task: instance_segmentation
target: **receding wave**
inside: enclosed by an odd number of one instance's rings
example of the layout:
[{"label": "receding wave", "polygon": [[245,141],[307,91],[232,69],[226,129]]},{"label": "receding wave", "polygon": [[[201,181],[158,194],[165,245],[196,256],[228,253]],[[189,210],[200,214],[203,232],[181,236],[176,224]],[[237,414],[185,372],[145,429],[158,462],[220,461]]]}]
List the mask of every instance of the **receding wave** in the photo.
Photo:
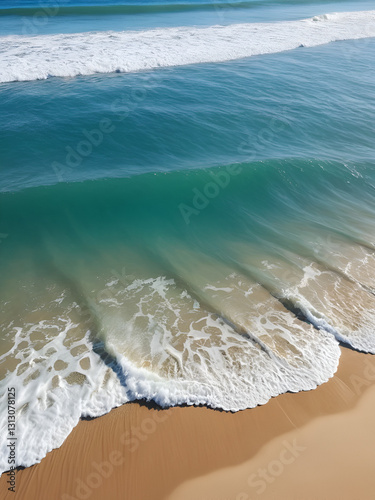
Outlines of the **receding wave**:
[{"label": "receding wave", "polygon": [[135,32],[131,31],[119,32],[98,32],[34,36],[9,36],[0,38],[0,82],[22,81],[44,79],[55,76],[62,77],[70,77],[100,73],[123,72],[132,72],[157,68],[202,63],[226,61],[258,55],[275,53],[302,47],[311,47],[335,41],[357,39],[375,36],[375,11],[365,11],[321,15],[303,20],[286,22],[241,24],[203,28],[187,27],[160,29]]},{"label": "receding wave", "polygon": [[[271,160],[262,162],[227,165],[213,169],[142,175],[130,178],[65,183],[0,194],[1,212],[7,214],[2,230],[11,235],[0,248],[0,327],[3,334],[0,357],[0,391],[3,405],[7,387],[17,387],[18,465],[32,465],[61,443],[83,415],[97,416],[124,402],[140,399],[153,400],[161,405],[200,404],[234,411],[266,403],[270,398],[286,391],[310,390],[329,379],[336,371],[340,355],[339,342],[344,342],[361,351],[375,353],[375,238],[374,193],[367,176],[374,173],[365,166],[310,160]],[[0,470],[7,469],[7,451],[5,442],[0,447]],[[4,411],[0,427],[7,425]]]}]

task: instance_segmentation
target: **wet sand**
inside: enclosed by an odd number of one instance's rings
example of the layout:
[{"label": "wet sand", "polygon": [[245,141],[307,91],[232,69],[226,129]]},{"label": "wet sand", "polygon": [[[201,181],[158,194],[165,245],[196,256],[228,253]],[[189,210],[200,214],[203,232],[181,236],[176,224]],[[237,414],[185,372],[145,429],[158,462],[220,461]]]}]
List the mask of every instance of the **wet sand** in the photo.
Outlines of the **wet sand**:
[{"label": "wet sand", "polygon": [[263,499],[334,500],[373,499],[375,488],[375,357],[343,348],[338,373],[327,383],[312,391],[278,396],[263,406],[233,414],[205,408],[187,407],[162,410],[148,404],[127,404],[100,418],[81,421],[59,449],[52,451],[38,465],[16,472],[16,493],[7,492],[7,473],[0,478],[0,498],[23,500],[101,500],[105,498],[113,500],[234,500]]}]

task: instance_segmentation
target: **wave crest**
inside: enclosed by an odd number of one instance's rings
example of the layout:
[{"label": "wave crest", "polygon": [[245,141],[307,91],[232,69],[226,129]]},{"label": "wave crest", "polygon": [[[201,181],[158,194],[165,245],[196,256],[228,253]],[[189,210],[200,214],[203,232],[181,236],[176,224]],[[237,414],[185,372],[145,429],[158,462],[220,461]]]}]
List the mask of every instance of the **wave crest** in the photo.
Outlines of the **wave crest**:
[{"label": "wave crest", "polygon": [[98,73],[129,72],[200,63],[220,62],[258,55],[275,53],[302,47],[311,47],[328,43],[334,41],[375,37],[375,11],[358,12],[338,13],[303,20],[273,23],[262,23],[240,24],[224,26],[219,25],[206,28],[186,27],[171,28],[142,31],[106,32],[29,36],[9,36],[0,38],[0,82],[24,81],[46,79],[53,76],[62,77],[71,77]]}]

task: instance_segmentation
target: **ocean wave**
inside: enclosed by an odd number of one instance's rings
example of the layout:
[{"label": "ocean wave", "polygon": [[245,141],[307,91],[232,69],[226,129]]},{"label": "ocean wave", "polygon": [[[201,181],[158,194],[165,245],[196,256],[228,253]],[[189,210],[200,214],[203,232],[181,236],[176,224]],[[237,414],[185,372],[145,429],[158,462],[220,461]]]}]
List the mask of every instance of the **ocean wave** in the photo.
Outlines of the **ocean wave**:
[{"label": "ocean wave", "polygon": [[[266,403],[270,398],[286,391],[310,390],[330,379],[338,367],[341,341],[360,351],[375,352],[375,304],[374,287],[375,257],[374,192],[366,186],[366,168],[358,165],[356,171],[344,164],[307,160],[269,160],[206,170],[148,174],[127,178],[65,183],[0,194],[2,213],[8,214],[1,229],[11,236],[0,246],[0,329],[2,333],[0,361],[0,407],[6,408],[7,386],[16,388],[17,434],[18,438],[17,465],[33,465],[64,440],[82,416],[98,416],[123,403],[136,400],[151,400],[162,406],[202,404],[232,412]],[[5,442],[0,447],[0,470],[7,469],[7,450]],[[6,411],[0,413],[0,430],[7,428]],[[189,224],[180,206],[194,214]]]},{"label": "ocean wave", "polygon": [[[171,3],[147,3],[143,3],[118,5],[76,5],[68,6],[66,5],[46,7],[44,9],[46,13],[52,16],[109,15],[126,14],[124,15],[139,14],[147,14],[204,10],[221,10],[227,8],[249,8],[265,4],[264,2],[252,1],[216,2],[212,2],[201,2],[185,3],[181,2]],[[43,11],[43,5],[36,7],[20,7],[0,9],[0,16],[14,15],[21,16],[29,16],[40,15]]]},{"label": "ocean wave", "polygon": [[[259,305],[268,309],[262,320],[255,315],[259,306],[253,302],[253,315],[247,310],[249,334],[242,333],[202,306],[173,280],[161,276],[156,278],[130,280],[127,286],[117,282],[104,287],[95,306],[91,303],[91,321],[74,322],[72,318],[83,312],[82,305],[70,300],[70,291],[66,290],[56,295],[49,289],[49,302],[43,305],[50,310],[50,319],[40,312],[41,321],[19,325],[16,318],[10,330],[15,330],[14,344],[10,351],[0,357],[0,363],[10,369],[0,384],[3,394],[0,404],[5,407],[7,395],[6,387],[14,387],[17,395],[17,465],[30,466],[39,461],[52,449],[60,446],[82,416],[96,417],[123,403],[140,399],[152,400],[164,407],[181,404],[198,405],[203,404],[229,411],[236,411],[266,403],[271,397],[287,391],[309,390],[328,380],[337,369],[340,352],[334,337],[299,321],[258,285],[232,276],[226,281],[239,296],[248,293],[257,293],[267,303]],[[7,469],[7,448],[4,442],[0,448],[0,473]],[[94,337],[93,317],[99,322],[104,333],[103,340]],[[0,422],[0,429],[7,428],[6,412]]]},{"label": "ocean wave", "polygon": [[[183,2],[185,1],[176,2],[159,3],[155,2],[145,3],[141,2],[133,3],[117,3],[106,5],[68,5],[58,1],[52,6],[47,5],[31,6],[0,8],[0,16],[23,16],[27,17],[48,15],[52,17],[59,16],[71,16],[112,15],[123,14],[127,15],[136,14],[147,14],[175,12],[216,10],[220,11],[236,9],[247,9],[259,7],[264,7],[267,3],[276,4],[289,4],[294,5],[303,4],[304,0],[242,0],[202,1]],[[324,2],[324,0],[310,0],[309,3],[319,4]]]},{"label": "ocean wave", "polygon": [[228,61],[258,55],[275,53],[302,47],[311,47],[335,41],[360,39],[375,36],[375,11],[363,11],[320,15],[306,20],[271,23],[240,24],[225,26],[213,26],[206,28],[185,27],[148,30],[149,31],[99,32],[34,36],[9,36],[0,38],[0,82],[25,81],[43,79],[55,76],[60,77],[70,77],[100,73],[123,72],[133,72],[158,68],[203,63]]}]

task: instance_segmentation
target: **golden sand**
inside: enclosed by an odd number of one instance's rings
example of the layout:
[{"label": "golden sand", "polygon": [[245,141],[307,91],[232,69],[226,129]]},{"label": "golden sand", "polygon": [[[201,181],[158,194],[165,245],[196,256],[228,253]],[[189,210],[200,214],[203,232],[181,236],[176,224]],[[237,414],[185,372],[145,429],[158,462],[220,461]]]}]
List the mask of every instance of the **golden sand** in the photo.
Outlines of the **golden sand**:
[{"label": "golden sand", "polygon": [[28,500],[103,500],[240,500],[258,499],[299,500],[373,500],[375,488],[375,357],[343,348],[338,372],[329,382],[312,391],[278,396],[263,406],[233,414],[205,408],[180,407],[161,410],[149,405],[134,403],[125,405],[100,418],[79,423],[60,448],[50,452],[38,465],[16,472],[16,494],[7,491],[7,474],[0,478],[0,497],[5,499]]}]

